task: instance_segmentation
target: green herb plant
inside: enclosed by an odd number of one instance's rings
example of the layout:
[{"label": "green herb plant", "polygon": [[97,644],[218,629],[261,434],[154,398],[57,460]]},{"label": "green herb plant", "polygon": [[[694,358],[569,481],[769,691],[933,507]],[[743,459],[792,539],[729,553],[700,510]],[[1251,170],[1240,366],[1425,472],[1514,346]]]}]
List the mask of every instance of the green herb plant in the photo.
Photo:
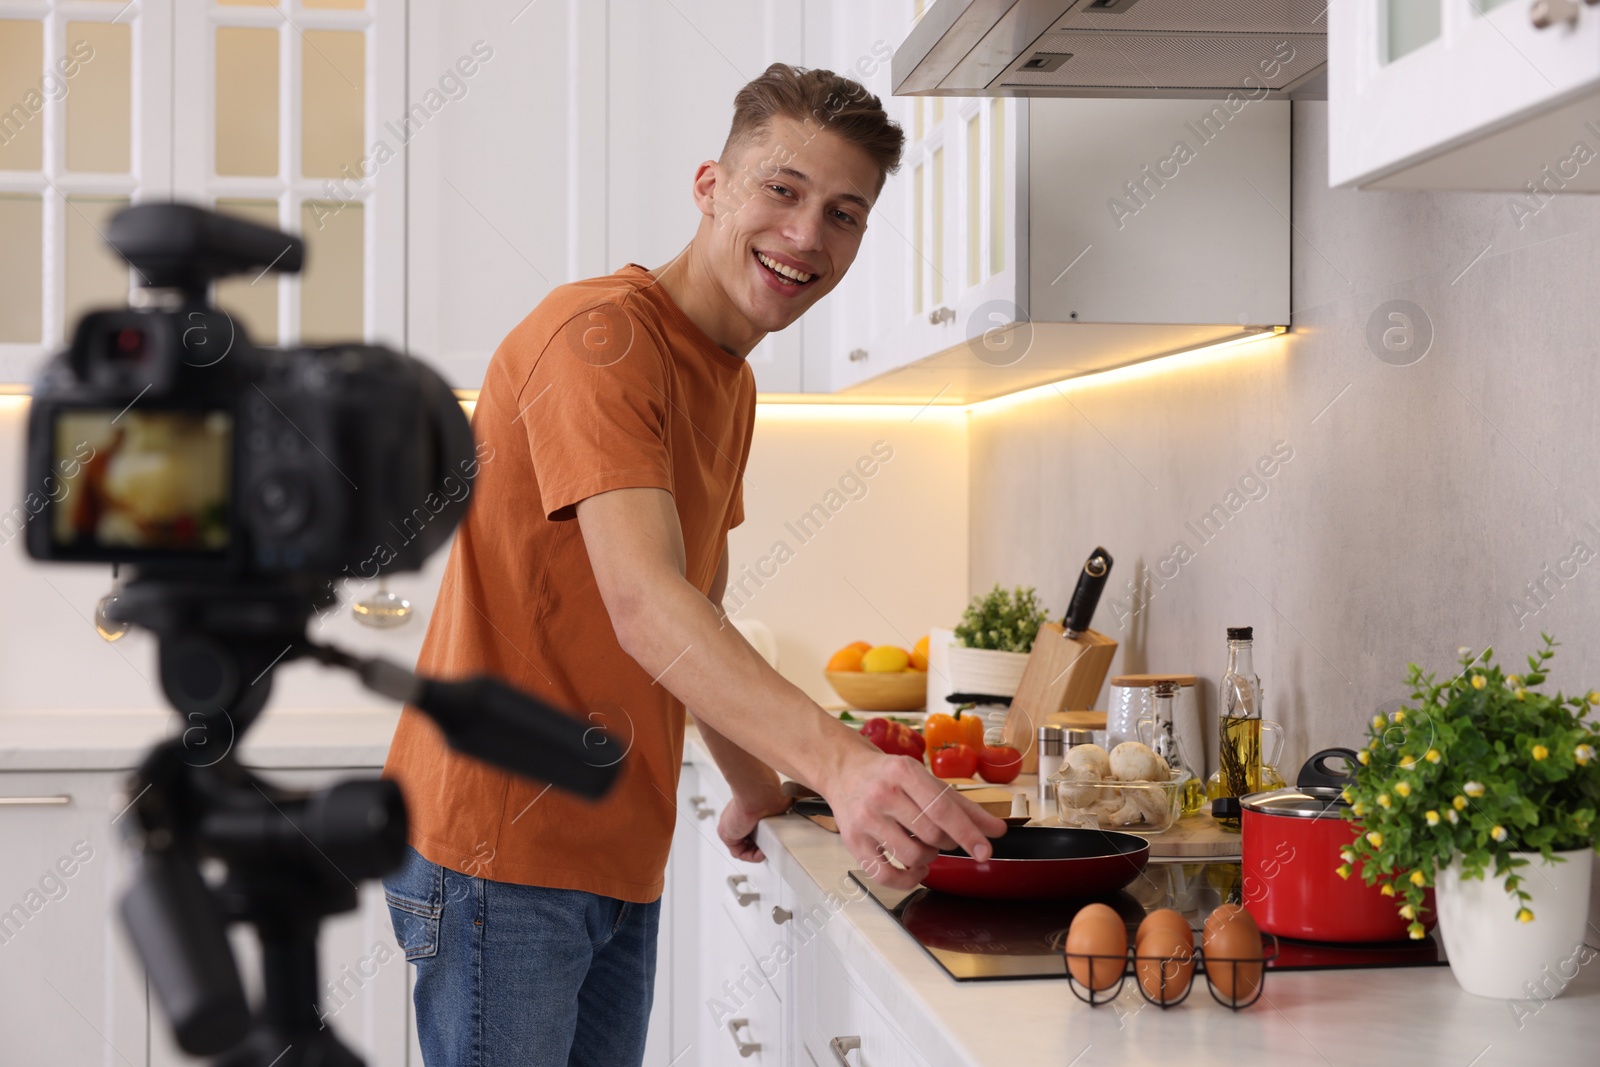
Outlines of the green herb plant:
[{"label": "green herb plant", "polygon": [[1010,591],[1004,590],[997,583],[991,592],[981,597],[974,597],[954,630],[955,637],[964,647],[1023,653],[1030,651],[1040,626],[1049,616],[1033,587],[1018,587]]},{"label": "green herb plant", "polygon": [[1543,633],[1544,647],[1529,657],[1526,675],[1505,674],[1493,662],[1492,648],[1476,656],[1461,649],[1461,671],[1443,684],[1414,664],[1409,666],[1410,704],[1370,720],[1367,746],[1359,752],[1354,784],[1346,789],[1347,817],[1359,825],[1355,842],[1343,851],[1337,873],[1347,879],[1358,862],[1364,882],[1393,897],[1413,939],[1423,938],[1424,895],[1440,871],[1459,856],[1464,878],[1484,878],[1491,868],[1517,907],[1517,920],[1534,921],[1520,871],[1529,861],[1515,853],[1540,853],[1548,863],[1561,861],[1554,853],[1595,846],[1600,805],[1600,733],[1586,717],[1600,697],[1593,689],[1580,697],[1540,692],[1556,642]]}]

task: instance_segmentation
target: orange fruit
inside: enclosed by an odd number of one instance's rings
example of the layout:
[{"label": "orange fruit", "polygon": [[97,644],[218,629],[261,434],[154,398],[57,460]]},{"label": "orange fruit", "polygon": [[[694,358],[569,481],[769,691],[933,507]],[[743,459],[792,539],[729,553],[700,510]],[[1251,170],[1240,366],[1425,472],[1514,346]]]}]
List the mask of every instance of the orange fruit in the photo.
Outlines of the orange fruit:
[{"label": "orange fruit", "polygon": [[861,672],[864,652],[853,644],[839,650],[832,655],[827,664],[826,670],[830,671],[853,672]]},{"label": "orange fruit", "polygon": [[872,646],[869,642],[861,641],[856,641],[845,647],[858,650],[862,655],[871,650]]},{"label": "orange fruit", "polygon": [[887,645],[873,648],[862,656],[861,669],[867,672],[880,673],[896,673],[906,671],[910,658],[909,653],[900,647]]},{"label": "orange fruit", "polygon": [[926,672],[928,668],[929,642],[929,635],[924,635],[915,644],[910,656],[909,667],[913,670]]}]

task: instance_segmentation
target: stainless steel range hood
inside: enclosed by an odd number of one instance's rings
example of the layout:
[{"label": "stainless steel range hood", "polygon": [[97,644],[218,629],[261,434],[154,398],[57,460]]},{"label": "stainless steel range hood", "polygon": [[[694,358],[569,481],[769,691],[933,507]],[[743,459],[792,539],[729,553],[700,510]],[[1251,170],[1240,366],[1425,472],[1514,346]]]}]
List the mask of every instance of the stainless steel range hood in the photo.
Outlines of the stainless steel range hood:
[{"label": "stainless steel range hood", "polygon": [[1253,99],[1324,99],[1326,95],[1326,0],[937,0],[892,57],[894,95],[1219,98],[1234,94]]}]

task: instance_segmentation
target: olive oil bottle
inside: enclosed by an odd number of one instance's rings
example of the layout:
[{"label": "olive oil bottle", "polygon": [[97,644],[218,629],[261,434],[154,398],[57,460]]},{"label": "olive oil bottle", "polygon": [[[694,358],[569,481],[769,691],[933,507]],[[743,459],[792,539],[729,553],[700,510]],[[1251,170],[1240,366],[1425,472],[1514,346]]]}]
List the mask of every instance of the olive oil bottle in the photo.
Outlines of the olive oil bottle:
[{"label": "olive oil bottle", "polygon": [[[1261,791],[1262,785],[1261,731],[1262,719],[1260,679],[1254,672],[1252,657],[1253,627],[1231,627],[1227,629],[1228,647],[1227,667],[1220,685],[1219,706],[1219,756],[1222,796],[1237,797]],[[1237,831],[1240,825],[1237,817],[1218,820],[1224,828]]]}]

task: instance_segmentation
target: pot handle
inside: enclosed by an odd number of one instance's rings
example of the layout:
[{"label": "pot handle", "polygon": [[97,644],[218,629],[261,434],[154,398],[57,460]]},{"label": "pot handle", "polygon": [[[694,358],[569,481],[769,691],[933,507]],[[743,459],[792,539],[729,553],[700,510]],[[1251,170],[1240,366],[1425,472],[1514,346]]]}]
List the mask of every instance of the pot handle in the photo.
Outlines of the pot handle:
[{"label": "pot handle", "polygon": [[1211,800],[1211,812],[1214,818],[1221,819],[1226,818],[1237,819],[1241,818],[1241,806],[1238,797],[1221,797]]},{"label": "pot handle", "polygon": [[[1312,755],[1302,767],[1296,784],[1302,789],[1315,788],[1341,789],[1354,780],[1353,768],[1358,764],[1357,752],[1350,748],[1335,747],[1322,750]],[[1330,758],[1341,758],[1348,764],[1344,772],[1335,772],[1328,767],[1327,762]]]}]

